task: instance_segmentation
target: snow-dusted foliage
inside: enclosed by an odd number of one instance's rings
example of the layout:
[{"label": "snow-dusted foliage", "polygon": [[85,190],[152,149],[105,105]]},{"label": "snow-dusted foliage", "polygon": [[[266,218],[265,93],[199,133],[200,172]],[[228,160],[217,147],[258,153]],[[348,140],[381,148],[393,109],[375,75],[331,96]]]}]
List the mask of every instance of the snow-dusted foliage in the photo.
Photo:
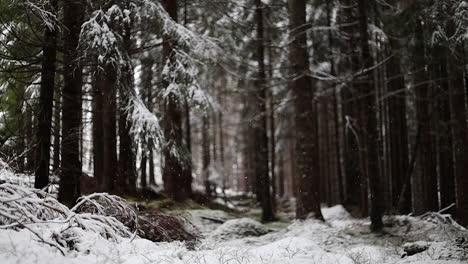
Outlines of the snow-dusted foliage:
[{"label": "snow-dusted foliage", "polygon": [[42,23],[49,29],[53,29],[57,27],[58,21],[57,16],[54,12],[50,12],[51,8],[49,5],[50,1],[46,0],[33,1],[27,0],[18,0],[20,1],[15,1],[17,2],[39,18]]},{"label": "snow-dusted foliage", "polygon": [[[167,61],[163,71],[163,78],[168,87],[162,87],[160,96],[164,99],[169,95],[174,95],[180,105],[187,102],[195,106],[206,107],[209,103],[209,97],[196,81],[197,72],[197,65],[202,63],[202,60],[214,58],[213,54],[218,50],[214,41],[207,37],[198,35],[173,20],[157,0],[133,0],[125,3],[110,3],[96,7],[88,20],[83,23],[80,38],[80,49],[89,57],[97,58],[99,70],[103,70],[106,65],[116,72],[117,86],[130,85],[121,79],[124,71],[133,72],[132,60],[128,45],[124,43],[125,39],[135,40],[136,36],[130,35],[137,25],[144,23],[152,25],[154,30],[159,32],[160,37],[170,39],[176,42],[172,59]],[[131,133],[150,138],[153,143],[160,144],[162,140],[162,134],[159,123],[159,119],[142,101],[139,94],[131,87],[125,87],[126,107],[128,122],[132,123]],[[140,38],[149,38],[144,34],[150,34],[143,31],[138,33]]]},{"label": "snow-dusted foliage", "polygon": [[[89,201],[97,195],[83,197],[81,202],[74,208],[70,210],[64,205],[60,203],[53,197],[49,194],[43,191],[31,188],[6,183],[0,185],[0,228],[25,228],[33,230],[37,225],[55,223],[53,224],[63,225],[63,232],[70,228],[78,228],[99,234],[106,238],[117,241],[121,237],[130,237],[131,233],[125,225],[113,217],[103,215],[88,213],[76,213],[75,210],[79,208],[85,201]],[[100,195],[101,199],[106,199],[110,202],[118,205],[119,201],[115,197]],[[104,211],[104,207],[100,204],[94,203],[99,212]]]},{"label": "snow-dusted foliage", "polygon": [[444,0],[442,1],[434,1],[433,4],[425,11],[428,13],[429,21],[434,27],[434,30],[432,36],[432,43],[444,43],[448,42],[452,44],[462,44],[468,37],[468,3],[463,0]]},{"label": "snow-dusted foliage", "polygon": [[120,197],[114,195],[110,195],[105,193],[95,193],[90,195],[81,197],[71,211],[78,213],[86,213],[114,217],[122,223],[127,227],[134,231],[138,229],[138,216],[134,208],[129,205],[127,201]]},{"label": "snow-dusted foliage", "polygon": [[44,223],[44,222],[56,219],[66,219],[69,212],[68,208],[60,203],[48,194],[40,190],[36,190],[26,187],[6,183],[4,184],[0,184],[0,224],[4,227],[12,227],[35,223]]},{"label": "snow-dusted foliage", "polygon": [[151,112],[141,100],[141,98],[131,93],[130,102],[125,110],[129,113],[129,121],[131,124],[131,133],[135,135],[142,134],[149,138],[153,139],[152,143],[159,146],[162,142],[163,137],[159,119],[153,112]]}]

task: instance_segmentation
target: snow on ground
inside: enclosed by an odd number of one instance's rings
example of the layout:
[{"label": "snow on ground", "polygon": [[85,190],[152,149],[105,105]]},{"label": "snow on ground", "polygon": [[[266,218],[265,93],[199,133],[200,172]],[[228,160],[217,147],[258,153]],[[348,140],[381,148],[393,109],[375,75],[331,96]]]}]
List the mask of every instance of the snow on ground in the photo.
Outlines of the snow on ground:
[{"label": "snow on ground", "polygon": [[[227,220],[233,218],[221,211],[201,210],[194,210],[190,212],[194,225],[197,225],[205,237],[194,249],[189,249],[182,243],[155,243],[139,238],[122,238],[114,243],[93,232],[82,230],[76,240],[78,251],[65,252],[65,257],[55,248],[41,242],[37,236],[25,229],[17,231],[0,229],[0,264],[19,263],[68,263],[105,264],[109,263],[134,264],[156,263],[163,264],[277,264],[304,264],[308,263],[331,264],[411,263],[416,264],[449,263],[467,263],[460,260],[464,253],[461,247],[457,252],[457,240],[448,239],[458,237],[460,244],[466,245],[459,237],[468,237],[466,230],[454,229],[449,225],[438,229],[436,223],[411,217],[396,217],[396,224],[386,230],[389,234],[377,235],[367,232],[369,221],[353,218],[340,206],[322,209],[327,222],[323,223],[315,220],[297,221],[285,228],[280,228],[261,236],[250,236],[244,237],[242,229],[263,231],[255,235],[266,233],[270,229],[251,219]],[[410,241],[425,238],[427,250],[421,253],[402,258],[403,252],[402,240]],[[63,226],[56,224],[38,224],[33,230],[40,230],[41,234],[59,232]],[[432,229],[432,234],[424,237],[422,233],[428,233],[428,229]],[[221,220],[216,223],[209,219]],[[210,228],[203,228],[206,224]],[[230,232],[233,236],[226,235]],[[405,237],[400,237],[405,232]]]},{"label": "snow on ground", "polygon": [[[6,222],[0,228],[0,264],[60,264],[64,263],[79,264],[229,264],[358,264],[388,263],[403,264],[468,263],[468,231],[454,222],[448,215],[430,213],[421,217],[399,216],[391,216],[384,219],[386,226],[382,234],[369,233],[369,220],[353,218],[342,206],[338,206],[322,209],[326,222],[311,220],[265,225],[251,219],[237,216],[218,210],[201,209],[188,211],[186,215],[193,225],[204,237],[196,244],[186,245],[182,242],[158,243],[132,236],[122,237],[121,233],[109,237],[107,229],[82,228],[96,220],[90,215],[74,215],[70,212],[66,213],[68,219],[58,218],[53,221],[42,221],[24,222],[26,218],[36,219],[34,214],[21,216],[25,228],[11,230],[11,223]],[[0,180],[18,177],[0,163]],[[17,197],[6,197],[7,193],[3,193],[5,197],[0,199],[0,203],[14,202],[21,204]],[[15,218],[8,206],[4,206],[1,213],[2,217]],[[26,202],[36,202],[39,196],[29,197]],[[3,185],[6,189],[25,190],[9,185]],[[99,219],[112,222],[117,220],[103,217]],[[75,221],[70,221],[69,217],[74,217]],[[249,215],[246,211],[241,216]],[[251,213],[259,209],[252,209]],[[46,207],[47,203],[41,202]]]}]

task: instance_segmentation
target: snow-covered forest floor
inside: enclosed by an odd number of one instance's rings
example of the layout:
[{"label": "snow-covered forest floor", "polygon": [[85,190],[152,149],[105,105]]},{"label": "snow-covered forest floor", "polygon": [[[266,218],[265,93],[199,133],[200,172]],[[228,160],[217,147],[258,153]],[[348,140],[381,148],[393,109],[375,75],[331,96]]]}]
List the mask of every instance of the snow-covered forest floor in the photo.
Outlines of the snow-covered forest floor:
[{"label": "snow-covered forest floor", "polygon": [[[0,224],[0,264],[19,263],[42,263],[55,264],[61,263],[112,264],[116,263],[137,264],[149,263],[168,264],[172,263],[189,264],[233,264],[250,263],[266,264],[305,263],[330,264],[343,263],[356,264],[389,263],[468,263],[468,232],[453,222],[449,216],[433,213],[419,217],[401,216],[388,217],[384,219],[386,226],[382,234],[369,233],[369,220],[353,218],[341,205],[322,209],[326,221],[309,220],[300,222],[291,220],[291,207],[279,214],[281,221],[265,225],[254,220],[258,214],[258,209],[248,209],[243,206],[241,212],[236,213],[205,208],[197,209],[176,210],[178,214],[183,214],[186,220],[186,230],[200,234],[200,239],[196,242],[187,243],[179,242],[153,242],[136,236],[130,232],[118,232],[119,225],[114,218],[95,216],[91,214],[67,212],[51,197],[34,198],[30,195],[8,194],[6,190],[27,191],[32,189],[8,184],[0,184]],[[24,221],[46,213],[34,212],[34,205],[46,206],[40,210],[54,209],[59,214],[67,215],[53,220],[39,221],[35,223]],[[18,217],[18,212],[7,205],[13,203],[26,206],[19,216],[25,224],[14,226],[6,220]]]}]

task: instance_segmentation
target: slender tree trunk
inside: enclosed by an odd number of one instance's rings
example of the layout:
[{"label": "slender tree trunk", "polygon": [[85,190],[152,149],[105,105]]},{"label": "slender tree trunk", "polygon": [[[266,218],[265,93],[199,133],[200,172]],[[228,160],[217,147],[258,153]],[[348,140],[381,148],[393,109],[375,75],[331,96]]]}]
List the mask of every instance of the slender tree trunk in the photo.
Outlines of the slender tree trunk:
[{"label": "slender tree trunk", "polygon": [[[219,142],[220,162],[220,172],[222,179],[222,188],[224,196],[227,186],[228,182],[227,175],[225,169],[225,159],[224,150],[225,152],[224,145],[224,140],[223,119],[223,115],[222,111],[219,111],[218,116],[218,124]],[[221,97],[220,99],[220,105],[221,103]]]},{"label": "slender tree trunk", "polygon": [[[149,94],[151,90],[151,59],[147,61],[145,59],[142,63],[142,81],[140,89],[140,97],[143,102],[149,102]],[[148,185],[147,165],[148,161],[148,157],[147,153],[149,146],[148,142],[147,142],[145,137],[143,137],[140,142],[141,156],[139,170],[140,168],[140,186],[142,190],[147,189]]]},{"label": "slender tree trunk", "polygon": [[388,100],[389,114],[389,127],[390,155],[392,187],[393,208],[401,213],[407,214],[411,212],[411,189],[409,186],[403,194],[404,203],[402,208],[399,208],[400,195],[407,176],[409,172],[409,167],[408,130],[406,116],[406,92],[404,76],[401,70],[401,59],[398,51],[400,47],[398,40],[391,38],[390,43],[392,50],[396,52],[390,60],[390,64],[387,68],[388,84],[388,92],[391,94]]},{"label": "slender tree trunk", "polygon": [[208,197],[212,197],[212,192],[210,180],[209,181],[210,173],[210,150],[209,131],[210,127],[208,114],[204,114],[202,119],[202,165],[203,183],[205,188],[205,192]]},{"label": "slender tree trunk", "polygon": [[[364,179],[364,173],[362,165],[362,139],[360,133],[360,124],[356,123],[360,115],[360,102],[356,99],[361,88],[360,84],[352,80],[343,88],[340,95],[341,99],[343,123],[343,164],[344,172],[345,206],[350,210],[355,208],[359,208],[362,216],[367,215],[367,208],[361,197],[365,195],[367,200],[367,184]],[[349,59],[340,65],[340,71],[348,72],[350,67],[352,73],[359,72],[359,55],[356,49],[358,46],[357,38],[358,34],[354,12],[354,1],[348,0],[340,0],[340,5],[345,7],[343,13],[338,17],[341,19],[340,23],[350,25],[343,28],[340,33],[347,41],[342,48],[346,54],[350,54]]]},{"label": "slender tree trunk", "polygon": [[380,231],[383,227],[382,216],[384,207],[382,193],[382,185],[379,173],[379,157],[378,142],[379,134],[376,113],[377,109],[375,93],[375,89],[373,81],[373,71],[369,69],[373,66],[373,61],[368,42],[369,42],[368,28],[367,1],[363,0],[359,0],[358,5],[360,17],[359,22],[360,26],[361,48],[363,62],[363,65],[368,71],[363,87],[362,93],[364,97],[363,102],[365,106],[364,122],[366,149],[367,171],[367,177],[369,181],[371,205],[370,215],[371,221],[371,231]]},{"label": "slender tree trunk", "polygon": [[255,0],[257,31],[257,40],[256,47],[258,67],[258,74],[257,79],[255,82],[255,94],[257,110],[256,112],[258,119],[254,123],[255,145],[256,150],[255,154],[256,172],[256,176],[258,180],[258,185],[262,210],[262,221],[266,222],[274,220],[270,188],[271,187],[269,175],[269,160],[267,126],[267,110],[266,106],[267,96],[267,90],[265,86],[266,78],[265,58],[264,37],[264,6],[260,0]]},{"label": "slender tree trunk", "polygon": [[140,163],[140,181],[141,187],[143,190],[147,188],[148,184],[147,177],[147,159],[146,148],[145,144],[142,144],[141,151],[142,151]]},{"label": "slender tree trunk", "polygon": [[463,64],[455,56],[461,54],[460,47],[457,46],[456,53],[449,56],[449,74],[450,96],[450,105],[452,116],[452,135],[454,143],[454,158],[456,187],[456,217],[461,225],[468,226],[468,179],[467,175],[468,171],[468,138],[467,115],[467,109],[465,100],[464,71]]},{"label": "slender tree trunk", "polygon": [[61,104],[60,100],[61,96],[57,92],[55,97],[54,111],[54,115],[53,130],[54,136],[53,151],[54,149],[53,156],[53,171],[57,173],[60,166],[60,145],[61,137],[60,133],[61,125],[60,127],[61,121]]},{"label": "slender tree trunk", "polygon": [[295,123],[295,132],[296,178],[297,197],[296,218],[302,219],[312,216],[319,219],[323,219],[320,208],[319,176],[316,164],[318,160],[317,153],[316,137],[314,112],[311,106],[314,100],[314,90],[311,84],[311,80],[305,75],[309,68],[306,35],[304,29],[306,22],[306,4],[304,0],[288,0],[290,25],[289,57],[290,65],[294,78],[289,85],[294,97]]},{"label": "slender tree trunk", "polygon": [[[336,162],[335,164],[336,170],[336,175],[338,187],[338,197],[339,203],[344,203],[344,180],[341,163],[341,151],[340,128],[341,122],[339,112],[339,105],[338,99],[339,95],[339,91],[335,86],[332,97],[332,107],[334,135],[335,156],[334,158]],[[329,48],[330,74],[335,77],[336,73],[335,66],[336,65],[334,56],[335,56],[334,52],[335,46],[333,31],[329,29],[328,34]],[[334,7],[333,2],[327,1],[327,22],[329,27],[332,28],[332,12]]]},{"label": "slender tree trunk", "polygon": [[[43,49],[43,58],[41,70],[41,80],[40,89],[39,108],[37,132],[36,136],[38,141],[35,157],[35,188],[41,189],[49,184],[51,135],[52,129],[53,101],[54,97],[55,83],[57,43],[57,32],[55,24],[52,28],[46,27],[44,44]],[[57,0],[49,0],[45,8],[53,14],[57,14]]]},{"label": "slender tree trunk", "polygon": [[34,162],[35,158],[34,156],[34,152],[32,148],[30,147],[34,145],[34,140],[33,127],[34,119],[30,107],[26,107],[25,116],[24,114],[25,121],[24,126],[25,124],[25,136],[26,134],[25,140],[26,154],[25,152],[26,158],[25,170],[28,172],[32,172],[34,169]]},{"label": "slender tree trunk", "polygon": [[[179,103],[180,99],[176,98],[176,94],[170,94],[166,100],[164,107],[163,130],[165,137],[167,143],[163,151],[164,159],[163,176],[165,193],[171,198],[177,201],[183,201],[190,198],[192,194],[191,184],[192,178],[190,172],[191,165],[189,159],[189,154],[187,149],[183,142],[182,119],[183,112],[182,111],[183,105]],[[166,62],[170,63],[172,68],[175,61],[173,50],[176,44],[174,40],[169,39],[165,39],[163,47],[163,54]],[[170,16],[177,22],[177,0],[164,0],[165,7]],[[171,80],[164,80],[164,87],[169,86]],[[179,152],[174,156],[174,151]]]},{"label": "slender tree trunk", "polygon": [[285,160],[284,162],[283,154],[279,154],[279,161],[278,180],[278,195],[281,199],[282,198],[285,196],[285,180],[286,182],[285,175],[285,170],[284,166]]},{"label": "slender tree trunk", "polygon": [[[103,180],[103,168],[104,162],[103,158],[104,150],[103,117],[103,109],[104,103],[103,101],[104,97],[102,89],[102,83],[103,73],[96,67],[97,72],[96,72],[93,85],[93,114],[92,118],[93,124],[93,163],[94,177],[99,190],[102,188]],[[96,61],[97,64],[97,58]]]},{"label": "slender tree trunk", "polygon": [[[436,104],[437,132],[437,156],[439,180],[440,204],[440,208],[445,208],[456,202],[455,201],[455,181],[453,153],[454,153],[453,144],[453,139],[451,131],[452,119],[450,108],[450,94],[449,87],[448,64],[447,55],[448,57],[448,48],[436,45],[432,48],[433,58],[430,69],[432,74],[431,78],[435,84],[436,96],[435,95]],[[455,213],[455,208],[445,212],[448,213]]]},{"label": "slender tree trunk", "polygon": [[437,161],[435,155],[435,151],[434,144],[435,140],[431,130],[432,104],[433,97],[431,94],[431,88],[427,82],[429,78],[426,69],[426,57],[422,21],[418,20],[415,24],[415,44],[413,54],[413,60],[415,64],[415,77],[414,79],[415,85],[414,89],[417,102],[416,103],[417,120],[420,132],[420,143],[418,150],[416,164],[417,168],[412,183],[414,195],[413,207],[415,215],[419,215],[428,211],[438,211],[437,186]]},{"label": "slender tree trunk", "polygon": [[98,103],[102,102],[102,110],[96,113],[97,115],[101,115],[102,125],[102,158],[98,159],[102,161],[102,167],[97,169],[102,169],[101,176],[101,190],[113,193],[115,184],[116,176],[118,166],[117,157],[117,122],[116,118],[117,108],[116,96],[117,90],[116,72],[112,65],[104,65],[105,70],[99,70],[96,76],[96,85],[100,92],[95,100]]},{"label": "slender tree trunk", "polygon": [[[117,182],[119,185],[119,193],[127,193],[132,194],[136,193],[136,182],[137,178],[136,169],[136,164],[135,147],[131,135],[131,125],[128,119],[128,114],[125,108],[129,104],[128,98],[125,91],[119,94],[125,98],[121,98],[121,102],[119,122],[119,137],[120,141],[119,148],[119,166],[120,168]],[[130,89],[132,88],[126,87],[123,89]],[[125,78],[131,78],[130,76]]]},{"label": "slender tree trunk", "polygon": [[[120,88],[120,92],[119,134],[119,171],[116,188],[119,193],[123,193],[136,194],[136,183],[137,179],[135,146],[132,139],[131,132],[131,123],[129,122],[128,113],[126,110],[130,102],[130,92],[134,89],[133,72],[131,61],[127,61],[125,65],[122,69],[121,83]],[[129,52],[131,47],[131,41],[130,37],[131,33],[130,28],[124,28],[124,33],[123,45],[124,51]]]},{"label": "slender tree trunk", "polygon": [[59,201],[67,205],[72,205],[80,195],[80,179],[82,172],[82,164],[80,158],[79,144],[80,138],[81,107],[82,77],[82,69],[78,62],[79,57],[77,48],[79,40],[79,36],[84,17],[84,3],[80,0],[69,0],[63,2],[64,22],[64,47],[63,45],[64,53],[64,76],[63,99],[62,138],[62,148],[61,153],[62,159],[62,171],[60,177],[60,184],[58,196]]}]

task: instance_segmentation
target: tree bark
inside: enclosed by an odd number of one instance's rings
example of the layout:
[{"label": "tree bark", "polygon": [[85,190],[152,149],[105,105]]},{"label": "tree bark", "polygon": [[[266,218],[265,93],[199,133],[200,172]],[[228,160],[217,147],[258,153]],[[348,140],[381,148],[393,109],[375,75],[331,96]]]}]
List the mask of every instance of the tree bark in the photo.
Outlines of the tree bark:
[{"label": "tree bark", "polygon": [[451,54],[448,65],[450,67],[449,72],[450,98],[450,105],[452,117],[452,134],[454,145],[454,157],[456,188],[456,217],[460,224],[466,226],[468,225],[468,179],[467,175],[468,171],[468,138],[467,115],[466,99],[464,81],[464,66],[456,56],[463,53],[459,52],[461,48],[459,46],[455,49],[458,53]]},{"label": "tree bark", "polygon": [[[455,203],[455,181],[453,153],[453,139],[451,131],[452,118],[450,108],[450,95],[448,69],[448,62],[447,58],[448,54],[448,48],[437,45],[433,45],[432,49],[431,78],[435,87],[436,111],[435,115],[438,121],[436,125],[437,145],[437,157],[439,180],[440,204],[440,208],[446,208],[454,203]],[[455,214],[455,208],[446,211],[446,213]]]},{"label": "tree bark", "polygon": [[212,197],[212,192],[210,180],[209,181],[210,173],[209,169],[210,167],[210,143],[209,138],[208,136],[210,127],[209,122],[208,114],[204,114],[202,120],[202,168],[203,182],[205,189],[205,193],[208,197]]},{"label": "tree bark", "polygon": [[[119,170],[117,184],[117,191],[121,194],[125,193],[132,194],[136,194],[136,183],[137,179],[135,146],[132,139],[131,132],[131,123],[129,122],[128,113],[126,110],[130,102],[131,91],[134,91],[133,69],[130,59],[129,57],[122,69],[122,74],[120,82],[120,91],[119,126]],[[127,26],[124,30],[123,48],[125,52],[129,53],[131,46],[131,29]]]},{"label": "tree bark", "polygon": [[382,230],[383,226],[382,217],[384,206],[382,194],[382,182],[381,184],[379,165],[380,155],[378,145],[378,140],[379,136],[377,119],[376,114],[377,109],[374,84],[373,79],[373,70],[371,70],[373,63],[373,59],[371,54],[369,45],[367,1],[363,0],[359,0],[358,4],[360,29],[361,47],[363,65],[367,72],[362,88],[363,102],[365,112],[363,112],[364,133],[364,137],[366,145],[367,177],[369,182],[371,206],[370,210],[371,226],[371,231],[377,232]]},{"label": "tree bark", "polygon": [[420,136],[420,143],[418,150],[416,164],[416,169],[412,185],[414,194],[413,209],[415,214],[419,215],[429,211],[438,211],[437,186],[437,164],[434,145],[435,139],[431,130],[431,123],[433,111],[431,88],[428,83],[429,77],[426,68],[426,51],[422,21],[418,19],[415,24],[415,43],[413,49],[413,56],[415,76],[414,79],[415,85],[414,89],[416,98],[416,115]]},{"label": "tree bark", "polygon": [[102,140],[102,158],[97,159],[102,161],[101,168],[96,168],[102,170],[97,179],[101,179],[100,186],[101,190],[109,192],[113,192],[114,190],[116,177],[116,168],[118,168],[117,155],[117,122],[116,118],[117,110],[117,100],[116,96],[117,90],[117,74],[112,65],[107,64],[103,66],[105,70],[98,70],[96,84],[96,88],[100,91],[95,99],[98,104],[102,102],[102,110],[94,114],[100,115],[102,135],[102,139],[97,138],[96,140]]},{"label": "tree bark", "polygon": [[306,4],[304,0],[288,0],[290,25],[289,57],[291,71],[294,77],[289,85],[294,97],[294,107],[295,113],[294,117],[295,129],[296,186],[297,192],[296,218],[304,219],[310,216],[314,217],[318,219],[323,219],[320,208],[319,176],[316,164],[318,160],[317,145],[316,146],[315,113],[312,106],[314,99],[314,90],[311,84],[310,78],[305,75],[309,69],[306,35],[304,28],[306,21]]},{"label": "tree bark", "polygon": [[[93,111],[92,115],[93,127],[93,165],[94,177],[97,185],[99,186],[98,189],[102,189],[103,179],[103,170],[104,160],[103,158],[104,150],[103,115],[104,98],[102,88],[103,84],[101,79],[103,78],[103,73],[96,67],[97,73],[96,71],[93,86]],[[97,58],[96,61],[97,64]]]},{"label": "tree bark", "polygon": [[69,0],[63,2],[64,22],[64,48],[64,53],[63,57],[64,63],[63,111],[62,122],[62,147],[61,151],[62,161],[62,167],[58,197],[59,201],[69,206],[75,203],[80,194],[80,179],[82,172],[82,164],[80,158],[80,151],[79,147],[80,139],[80,128],[82,109],[81,101],[82,79],[82,69],[79,63],[78,45],[80,32],[84,17],[84,3],[80,0]]},{"label": "tree bark", "polygon": [[[51,139],[52,125],[53,105],[55,85],[57,42],[57,35],[56,24],[52,28],[46,27],[44,36],[43,57],[41,72],[41,78],[39,104],[39,108],[37,132],[36,136],[38,141],[35,158],[35,188],[41,189],[48,185],[49,181],[50,163],[50,155]],[[57,14],[57,0],[50,0],[46,5],[46,9],[53,14]]]},{"label": "tree bark", "polygon": [[273,221],[275,218],[273,212],[270,187],[271,188],[269,173],[269,163],[267,119],[267,110],[266,106],[267,98],[267,90],[265,86],[266,78],[265,59],[264,36],[264,4],[262,4],[261,0],[255,0],[256,16],[256,28],[257,32],[256,39],[256,52],[258,67],[257,79],[255,81],[255,99],[257,120],[254,121],[255,146],[256,150],[255,155],[255,173],[257,178],[260,198],[260,202],[262,210],[262,221],[265,222]]},{"label": "tree bark", "polygon": [[54,150],[53,155],[53,171],[57,173],[60,166],[60,147],[61,137],[60,133],[61,125],[60,127],[61,121],[61,102],[59,93],[56,93],[55,100],[54,108],[54,112],[53,131],[54,135],[53,150]]},{"label": "tree bark", "polygon": [[[403,194],[404,198],[400,196],[406,178],[409,173],[409,164],[408,131],[406,115],[406,92],[404,76],[401,70],[401,59],[398,51],[400,47],[397,39],[390,38],[390,46],[395,53],[393,53],[387,68],[388,88],[388,92],[391,94],[388,100],[389,114],[389,129],[390,159],[392,186],[392,203],[394,210],[406,215],[411,212],[411,188],[409,185]],[[403,207],[399,208],[400,197],[404,199]]]},{"label": "tree bark", "polygon": [[[164,107],[163,130],[166,142],[166,145],[163,151],[164,159],[163,176],[165,193],[172,199],[176,201],[183,201],[189,199],[192,194],[191,184],[192,182],[192,176],[190,172],[191,165],[189,161],[188,151],[183,141],[182,121],[183,109],[183,104],[179,103],[182,98],[176,98],[176,95],[170,94],[166,100]],[[175,59],[173,51],[176,44],[174,40],[165,38],[163,48],[164,60],[173,66]],[[177,22],[177,0],[165,0],[164,3],[167,11],[173,20]],[[164,80],[164,87],[170,86],[169,80]],[[177,151],[177,155],[173,154]]]}]

